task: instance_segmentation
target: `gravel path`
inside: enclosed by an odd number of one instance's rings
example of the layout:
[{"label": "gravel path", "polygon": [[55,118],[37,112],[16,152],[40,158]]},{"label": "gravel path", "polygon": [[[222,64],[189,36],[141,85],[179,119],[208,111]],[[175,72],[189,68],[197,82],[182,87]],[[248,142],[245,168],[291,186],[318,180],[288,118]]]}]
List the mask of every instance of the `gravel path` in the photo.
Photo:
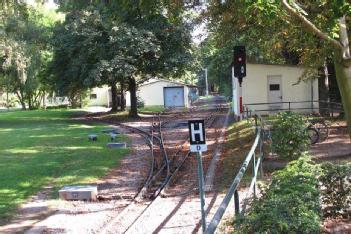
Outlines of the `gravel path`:
[{"label": "gravel path", "polygon": [[310,153],[315,157],[322,160],[325,159],[337,160],[339,158],[347,157],[347,156],[351,157],[351,142],[347,132],[347,128],[331,128],[330,131],[328,139],[324,141],[311,146]]}]

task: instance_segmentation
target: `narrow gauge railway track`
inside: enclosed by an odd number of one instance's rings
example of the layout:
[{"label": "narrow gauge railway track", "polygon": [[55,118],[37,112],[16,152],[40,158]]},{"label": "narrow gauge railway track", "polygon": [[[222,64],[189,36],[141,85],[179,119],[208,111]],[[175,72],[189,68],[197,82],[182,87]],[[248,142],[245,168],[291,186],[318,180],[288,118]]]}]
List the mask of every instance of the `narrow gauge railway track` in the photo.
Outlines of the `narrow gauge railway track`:
[{"label": "narrow gauge railway track", "polygon": [[[133,221],[129,221],[126,227],[124,227],[122,232],[126,232],[133,226],[155,201],[157,201],[160,196],[164,197],[171,196],[165,192],[176,179],[179,171],[185,163],[190,155],[189,150],[184,150],[188,143],[187,138],[170,158],[167,153],[163,135],[162,127],[171,122],[183,118],[191,118],[193,113],[178,113],[164,121],[161,121],[161,115],[154,115],[151,124],[150,131],[140,128],[120,123],[116,123],[112,121],[103,121],[110,124],[119,126],[127,129],[132,132],[142,135],[149,146],[151,151],[151,166],[145,183],[134,198],[130,202],[119,215],[111,219],[104,227],[101,231],[101,233],[115,233],[114,228],[116,224],[121,222],[125,213],[129,210],[133,210],[136,206],[142,206],[142,208],[138,210],[138,214],[134,217]],[[215,122],[217,113],[225,109],[221,106],[218,106],[212,114],[204,118],[206,126],[210,126]],[[186,192],[193,192],[194,188]]]},{"label": "narrow gauge railway track", "polygon": [[[171,183],[175,181],[177,177],[177,174],[182,167],[190,156],[190,152],[187,150],[184,151],[185,146],[189,143],[185,139],[181,146],[168,160],[168,166],[165,161],[161,168],[164,175],[166,174],[166,168],[169,168],[169,172],[168,176],[163,176],[161,180],[156,184],[158,189],[156,191],[153,195],[153,199],[149,202],[128,226],[123,232],[129,232],[133,233],[133,226],[137,224],[142,217],[144,213],[150,213],[149,209],[154,209],[150,207],[155,203],[162,203],[161,197],[166,197],[170,196],[164,191],[171,185]],[[214,113],[210,115],[205,118],[205,124],[208,126],[212,126],[216,119],[218,112],[222,110],[222,108],[218,108]],[[193,192],[195,186],[187,191],[186,190],[186,194]],[[154,192],[154,189],[150,190]],[[177,119],[177,116],[174,118]],[[177,194],[180,195],[182,194]]]}]

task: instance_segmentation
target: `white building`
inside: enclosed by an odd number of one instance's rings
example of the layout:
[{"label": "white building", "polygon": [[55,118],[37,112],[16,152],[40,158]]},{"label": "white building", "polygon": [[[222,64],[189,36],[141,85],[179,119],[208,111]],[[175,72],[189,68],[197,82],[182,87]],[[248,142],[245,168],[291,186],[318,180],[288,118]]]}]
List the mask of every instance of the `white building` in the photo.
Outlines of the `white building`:
[{"label": "white building", "polygon": [[[183,83],[172,81],[160,79],[151,79],[138,86],[137,96],[140,101],[144,102],[144,106],[154,106],[177,107],[189,107],[191,102],[192,98],[197,95],[197,90],[195,86],[183,84]],[[87,99],[88,106],[102,106],[111,107],[111,89],[107,86],[103,86],[101,87],[97,87],[92,89]],[[126,91],[126,106],[130,106],[130,93]]]},{"label": "white building", "polygon": [[[191,103],[191,99],[197,94],[197,90],[195,86],[173,81],[154,78],[156,79],[151,79],[146,82],[142,84],[138,87],[137,95],[140,100],[144,102],[145,106],[163,106],[167,108],[172,107],[189,107]],[[130,106],[130,95],[128,91],[126,97],[127,106]]]},{"label": "white building", "polygon": [[[246,69],[247,76],[243,78],[242,87],[242,104],[250,110],[260,114],[267,114],[271,112],[281,111],[290,109],[299,112],[310,112],[317,109],[319,97],[318,92],[318,79],[298,82],[305,69],[299,66],[279,65],[251,64],[247,64]],[[240,113],[240,91],[238,81],[235,77],[235,82],[236,84],[233,91],[236,102],[234,104],[236,114]]]}]

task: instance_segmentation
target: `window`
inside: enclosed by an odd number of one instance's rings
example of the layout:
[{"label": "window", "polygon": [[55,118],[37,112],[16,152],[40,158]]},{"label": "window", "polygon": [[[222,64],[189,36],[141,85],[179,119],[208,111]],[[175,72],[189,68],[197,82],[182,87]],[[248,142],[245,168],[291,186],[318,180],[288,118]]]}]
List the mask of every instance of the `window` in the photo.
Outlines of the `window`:
[{"label": "window", "polygon": [[269,89],[270,87],[270,91],[279,91],[280,89],[280,84],[270,84]]},{"label": "window", "polygon": [[95,94],[90,94],[90,99],[97,99],[97,95]]}]

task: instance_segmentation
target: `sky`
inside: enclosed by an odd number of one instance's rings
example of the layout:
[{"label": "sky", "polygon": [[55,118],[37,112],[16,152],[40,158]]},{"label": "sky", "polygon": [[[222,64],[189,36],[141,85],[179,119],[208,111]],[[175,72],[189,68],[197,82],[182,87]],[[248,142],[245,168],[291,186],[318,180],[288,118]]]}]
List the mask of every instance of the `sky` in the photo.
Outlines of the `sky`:
[{"label": "sky", "polygon": [[[54,3],[54,0],[46,0],[46,2],[45,6],[50,9],[56,9],[58,7],[57,4]],[[36,5],[35,0],[26,0],[24,1],[31,5],[35,6]]]}]

